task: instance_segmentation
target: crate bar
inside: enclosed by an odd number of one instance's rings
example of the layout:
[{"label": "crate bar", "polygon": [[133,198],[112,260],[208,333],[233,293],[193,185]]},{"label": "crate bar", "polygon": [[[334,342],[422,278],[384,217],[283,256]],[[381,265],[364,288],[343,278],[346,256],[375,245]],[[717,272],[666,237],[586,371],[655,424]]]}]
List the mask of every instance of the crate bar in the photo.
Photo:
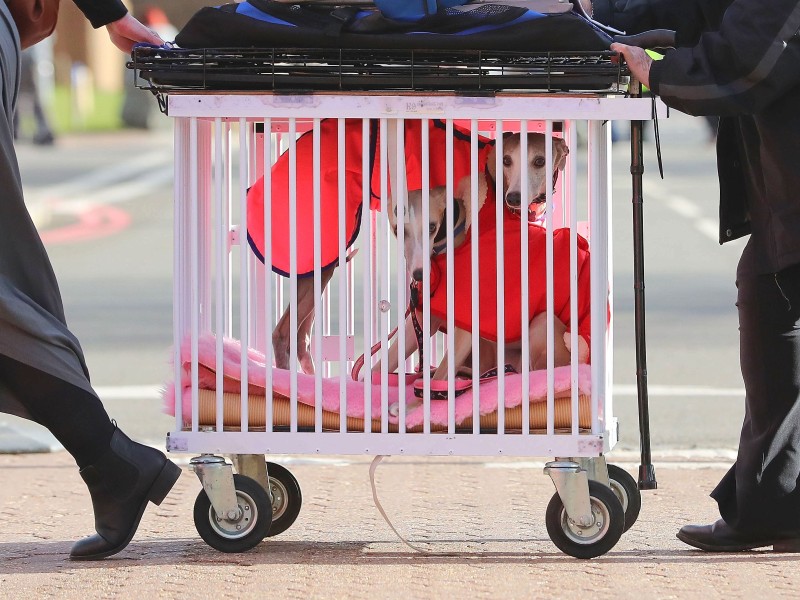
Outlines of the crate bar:
[{"label": "crate bar", "polygon": [[[605,173],[608,168],[608,157],[604,149],[607,133],[603,122],[593,121],[589,123],[588,140],[588,149],[590,209],[590,237],[594,255],[605,260],[590,260],[590,282],[593,298],[608,298],[608,269],[606,253],[608,238],[607,226],[608,220],[607,204],[602,195],[607,188]],[[605,301],[591,303],[591,319],[592,403],[592,432],[597,433],[602,430],[600,410],[608,398],[605,352],[606,340],[607,305]]]},{"label": "crate bar", "polygon": [[568,435],[544,436],[498,435],[448,434],[433,434],[427,435],[416,433],[396,434],[328,432],[324,433],[302,432],[287,434],[253,431],[246,433],[232,432],[172,433],[168,441],[168,449],[179,449],[183,452],[204,453],[210,448],[222,454],[289,454],[327,456],[332,455],[379,455],[454,456],[536,457],[555,456],[595,457],[609,450],[612,445],[608,436],[596,435],[582,435],[578,438]]},{"label": "crate bar", "polygon": [[[284,298],[284,277],[277,273],[272,273],[272,277],[274,281],[276,293],[275,312],[275,322],[278,323],[282,317]],[[284,133],[275,133],[276,142],[274,148],[274,156],[271,158],[273,163],[277,161],[282,153],[286,148]],[[272,127],[277,131],[285,132],[287,128],[284,124],[286,120],[280,117],[272,121]],[[264,116],[269,118],[275,115],[268,114]],[[265,232],[270,231],[265,226]],[[270,214],[265,212],[265,219],[267,214]]]},{"label": "crate bar", "polygon": [[214,203],[216,223],[215,258],[215,332],[216,398],[215,402],[216,410],[216,431],[223,431],[224,427],[223,423],[224,409],[223,395],[224,391],[223,344],[226,320],[225,307],[226,303],[225,284],[229,279],[226,267],[228,262],[228,241],[230,234],[230,226],[227,221],[225,180],[223,167],[228,163],[225,154],[223,131],[223,123],[218,117],[214,123],[215,141],[214,139],[215,153],[214,171],[215,193]]},{"label": "crate bar", "polygon": [[239,243],[240,272],[239,309],[240,314],[239,333],[240,337],[241,409],[241,429],[246,432],[249,425],[249,362],[248,358],[250,313],[248,300],[249,296],[248,260],[250,254],[247,242],[247,186],[248,182],[247,129],[247,122],[243,117],[239,122],[239,187],[238,194],[240,206]]},{"label": "crate bar", "polygon": [[[405,119],[436,118],[461,119],[484,118],[490,120],[517,120],[521,114],[535,114],[540,120],[649,120],[653,118],[652,98],[610,98],[591,95],[582,96],[534,95],[498,95],[490,97],[480,97],[412,94],[384,95],[311,94],[299,95],[261,93],[257,94],[186,94],[170,93],[168,100],[168,114],[173,117],[211,117],[260,119],[266,116],[283,118],[315,118],[325,116],[341,118],[392,118]],[[663,102],[656,100],[656,110],[659,118],[666,118],[669,112]]]},{"label": "crate bar", "polygon": [[504,216],[503,163],[504,122],[498,119],[495,126],[496,130],[495,146],[496,150],[495,176],[495,205],[496,241],[496,267],[497,277],[496,281],[497,333],[497,366],[498,370],[497,415],[498,419],[497,432],[498,437],[501,437],[505,430],[505,375],[504,371],[505,359],[505,350],[503,340],[505,340],[505,306],[501,300],[504,296],[505,281],[504,256],[504,233],[503,228]]},{"label": "crate bar", "polygon": [[396,265],[397,304],[395,311],[397,322],[396,345],[398,352],[397,376],[398,380],[398,416],[400,432],[404,433],[406,424],[406,404],[404,396],[404,387],[401,382],[405,380],[406,357],[405,314],[405,290],[407,283],[406,267],[404,259],[405,229],[404,225],[409,218],[405,154],[405,122],[401,120],[390,121],[389,154],[388,160],[390,172],[391,196],[393,206],[388,209],[395,212],[397,229],[396,234],[397,242]]},{"label": "crate bar", "polygon": [[188,119],[176,119],[173,136],[175,149],[174,172],[174,205],[173,209],[174,229],[173,252],[173,304],[172,308],[173,326],[173,388],[175,400],[175,426],[177,431],[183,427],[183,398],[181,346],[186,328],[183,319],[182,307],[186,296],[186,283],[185,276],[186,270],[184,246],[186,238],[185,210],[189,203],[186,201],[188,194],[187,188],[191,170],[195,166],[186,155],[186,139],[188,135]]},{"label": "crate bar", "polygon": [[[252,347],[264,353],[267,345],[271,342],[271,338],[265,334],[267,330],[263,327],[264,309],[265,298],[261,295],[263,288],[263,279],[268,275],[264,264],[251,255],[249,262],[249,275],[250,279],[249,292],[249,311],[250,315],[249,324],[249,334]],[[263,121],[253,122],[247,121],[248,160],[248,176],[247,183],[248,189],[255,183],[258,178],[264,176],[263,145]]]},{"label": "crate bar", "polygon": [[[329,281],[329,286],[326,287],[322,297],[323,311],[323,340],[327,340],[331,339],[332,331],[331,304],[331,289],[332,285]],[[332,361],[326,360],[324,364],[324,371],[325,377],[330,377],[332,373]]]},{"label": "crate bar", "polygon": [[203,235],[199,241],[199,259],[200,271],[199,276],[200,304],[199,323],[201,332],[211,331],[213,319],[212,303],[213,299],[212,281],[213,251],[213,240],[210,235],[212,231],[212,196],[213,192],[212,147],[213,125],[210,120],[198,121],[198,187],[195,201],[198,206],[198,226]]},{"label": "crate bar", "polygon": [[297,135],[296,118],[289,118],[288,160],[289,202],[289,298],[290,324],[290,431],[297,432],[298,375],[297,363],[298,349],[297,333],[298,329],[297,292],[297,172],[297,153],[296,149]]},{"label": "crate bar", "polygon": [[[521,376],[522,380],[521,393],[522,421],[522,435],[530,435],[530,408],[529,403],[530,391],[530,320],[528,296],[530,288],[529,257],[529,220],[528,213],[530,198],[528,193],[529,173],[527,168],[522,168],[521,172],[520,189],[522,193],[520,209],[521,253],[521,287],[522,292],[521,307]],[[526,164],[528,153],[528,121],[523,119],[520,123],[520,151],[521,161]]]},{"label": "crate bar", "polygon": [[[478,123],[476,119],[471,119],[470,124],[470,192],[472,200],[470,203],[471,235],[471,257],[470,262],[472,273],[476,272],[479,264],[479,238],[478,216],[480,200],[479,193],[479,183],[481,178],[486,177],[478,170]],[[471,335],[472,352],[473,434],[480,434],[480,334],[478,325],[480,316],[480,285],[479,277],[472,277],[471,294],[471,321],[473,325]]]},{"label": "crate bar", "polygon": [[[602,128],[603,137],[600,146],[600,150],[604,167],[600,172],[602,191],[601,197],[608,201],[601,201],[603,212],[603,220],[602,225],[605,235],[603,239],[603,280],[603,297],[607,300],[607,304],[602,307],[602,319],[603,327],[599,330],[604,333],[603,341],[604,349],[603,358],[604,364],[602,373],[605,375],[604,388],[605,393],[602,429],[608,430],[611,426],[609,420],[614,415],[612,386],[613,387],[614,348],[613,327],[614,304],[611,281],[613,274],[611,261],[613,256],[612,214],[613,204],[611,200],[613,196],[612,162],[609,150],[611,146],[611,123],[605,123]],[[593,306],[599,303],[593,302]]]},{"label": "crate bar", "polygon": [[[546,184],[546,210],[545,214],[546,234],[546,304],[547,370],[547,435],[554,435],[555,406],[554,377],[555,362],[554,349],[555,345],[554,324],[554,248],[553,189],[549,179]],[[553,124],[552,120],[547,120],[545,126],[545,174],[551,174],[553,169]]]},{"label": "crate bar", "polygon": [[[371,251],[363,254],[361,258],[364,262],[362,278],[363,288],[363,351],[364,361],[360,373],[363,377],[364,395],[364,433],[371,433],[372,407],[372,363],[370,354],[374,332],[372,313],[374,312],[373,287],[374,256]],[[371,125],[369,119],[362,119],[362,126],[362,220],[365,238],[372,247],[374,238],[373,219],[373,212],[370,208],[371,204],[371,181],[369,176],[370,132]],[[321,431],[321,419],[317,424],[316,431]],[[319,391],[316,397],[321,399],[321,382]],[[319,264],[319,259],[315,257],[315,264]]]},{"label": "crate bar", "polygon": [[568,147],[574,149],[573,159],[567,161],[564,174],[566,193],[568,200],[566,204],[569,208],[569,213],[564,215],[568,220],[570,231],[570,247],[569,270],[573,275],[570,280],[570,329],[571,351],[570,369],[571,411],[571,435],[579,435],[579,390],[578,357],[579,352],[578,339],[578,288],[577,249],[578,209],[576,196],[577,192],[577,151],[578,143],[575,122],[569,122],[565,135],[568,141]]},{"label": "crate bar", "polygon": [[[338,243],[338,263],[339,267],[338,280],[339,297],[337,302],[338,310],[339,372],[340,431],[347,432],[346,350],[346,331],[347,315],[346,311],[347,287],[347,280],[344,272],[347,268],[345,256],[347,251],[346,244],[345,204],[346,198],[346,185],[345,168],[346,164],[345,147],[346,120],[339,118],[337,122],[337,142],[338,148],[337,163],[337,178],[338,186],[337,193],[338,227],[337,235]],[[315,173],[314,178],[318,180],[319,174]]]},{"label": "crate bar", "polygon": [[199,415],[198,401],[199,391],[198,339],[200,303],[199,282],[199,241],[198,206],[192,199],[197,199],[199,186],[198,141],[198,120],[192,117],[189,124],[190,164],[197,167],[198,173],[190,179],[189,190],[189,225],[190,229],[189,233],[190,279],[190,342],[192,417],[192,431],[198,431]]},{"label": "crate bar", "polygon": [[446,235],[446,281],[447,289],[446,293],[447,319],[446,356],[448,357],[447,368],[448,414],[448,433],[455,433],[455,418],[455,343],[454,299],[455,271],[453,254],[454,242],[454,224],[453,173],[453,121],[449,117],[445,122],[445,163],[446,197],[445,221]]},{"label": "crate bar", "polygon": [[[322,314],[322,304],[320,300],[322,295],[321,266],[321,200],[320,177],[314,176],[312,184],[313,205],[314,253],[313,291],[315,300],[314,307],[314,328],[312,341],[313,347],[312,353],[315,366],[314,381],[315,397],[315,431],[322,431],[322,333],[321,326],[323,321]],[[313,173],[320,173],[321,154],[320,119],[314,119],[312,126],[312,157]]]},{"label": "crate bar", "polygon": [[263,253],[264,259],[264,322],[266,345],[264,350],[265,358],[265,386],[267,397],[265,404],[265,422],[267,431],[272,431],[273,421],[272,399],[274,398],[273,387],[273,347],[271,341],[272,337],[273,293],[275,287],[275,279],[271,269],[272,261],[272,244],[267,242],[268,237],[265,233],[271,229],[272,201],[272,185],[271,166],[273,161],[272,126],[271,118],[264,119],[263,181],[264,231],[265,232]]},{"label": "crate bar", "polygon": [[384,303],[389,297],[389,224],[388,217],[390,208],[388,203],[389,199],[388,184],[390,123],[385,119],[380,119],[380,173],[381,215],[378,221],[377,261],[380,273],[379,280],[379,306],[375,308],[379,312],[380,328],[380,360],[381,368],[380,372],[381,390],[381,433],[388,433],[388,328],[390,324],[388,308]]},{"label": "crate bar", "polygon": [[[431,374],[430,370],[432,346],[430,307],[429,301],[423,302],[422,345],[420,352],[423,359],[420,363],[423,381],[423,407],[424,415],[423,430],[425,434],[430,434],[430,409],[431,405],[430,390]],[[430,162],[424,159],[421,163],[422,189],[422,223],[430,223]],[[422,156],[430,156],[430,135],[429,128],[431,122],[427,119],[422,119],[421,127]],[[430,282],[431,261],[425,259],[423,266],[422,298],[427,300],[431,297]],[[431,256],[430,236],[422,235],[422,249],[424,257]]]}]

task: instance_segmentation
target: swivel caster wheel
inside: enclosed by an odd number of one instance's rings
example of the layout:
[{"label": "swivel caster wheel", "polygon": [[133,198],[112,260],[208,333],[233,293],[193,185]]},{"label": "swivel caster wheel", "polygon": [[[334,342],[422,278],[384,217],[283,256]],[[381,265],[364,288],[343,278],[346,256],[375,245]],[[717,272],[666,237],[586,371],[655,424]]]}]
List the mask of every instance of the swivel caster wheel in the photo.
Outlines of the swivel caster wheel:
[{"label": "swivel caster wheel", "polygon": [[196,528],[202,539],[210,546],[222,552],[234,553],[247,551],[255,547],[267,536],[272,520],[272,509],[269,497],[264,488],[251,478],[234,473],[233,478],[238,507],[237,516],[218,516],[204,490],[199,493],[195,502],[193,515]]},{"label": "swivel caster wheel", "polygon": [[584,525],[576,523],[570,519],[558,493],[553,496],[546,509],[546,525],[549,536],[555,545],[565,553],[576,558],[587,559],[603,555],[616,545],[622,535],[625,523],[624,513],[621,502],[612,490],[599,482],[590,480],[588,484],[592,519],[591,523]]},{"label": "swivel caster wheel", "polygon": [[619,466],[609,464],[607,468],[610,482],[610,486],[621,502],[625,515],[625,524],[623,533],[629,529],[637,520],[640,512],[642,503],[641,496],[641,492],[636,481],[633,476]]},{"label": "swivel caster wheel", "polygon": [[278,464],[267,462],[267,469],[270,491],[272,498],[272,523],[266,535],[270,537],[280,534],[289,528],[295,521],[301,509],[302,499],[301,491],[297,481],[290,471]]}]

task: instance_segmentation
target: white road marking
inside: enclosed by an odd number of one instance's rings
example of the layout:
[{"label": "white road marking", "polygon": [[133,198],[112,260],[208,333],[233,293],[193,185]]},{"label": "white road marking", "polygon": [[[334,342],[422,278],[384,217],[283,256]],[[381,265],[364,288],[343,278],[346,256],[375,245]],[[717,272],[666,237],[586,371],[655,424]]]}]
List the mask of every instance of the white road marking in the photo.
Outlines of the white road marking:
[{"label": "white road marking", "polygon": [[152,152],[84,174],[67,182],[41,188],[26,188],[26,196],[34,206],[44,203],[53,213],[72,214],[79,213],[98,204],[111,204],[123,202],[145,195],[153,190],[171,185],[174,174],[171,153]]},{"label": "white road marking", "polygon": [[[648,396],[688,397],[744,397],[744,387],[718,388],[694,386],[669,386],[648,384]],[[637,387],[633,384],[622,384],[613,386],[613,395],[628,396],[637,395]]]},{"label": "white road marking", "polygon": [[152,385],[139,385],[117,386],[98,386],[94,387],[97,394],[103,399],[124,400],[147,399],[152,399],[159,398],[163,389],[165,388],[165,384],[156,384]]}]

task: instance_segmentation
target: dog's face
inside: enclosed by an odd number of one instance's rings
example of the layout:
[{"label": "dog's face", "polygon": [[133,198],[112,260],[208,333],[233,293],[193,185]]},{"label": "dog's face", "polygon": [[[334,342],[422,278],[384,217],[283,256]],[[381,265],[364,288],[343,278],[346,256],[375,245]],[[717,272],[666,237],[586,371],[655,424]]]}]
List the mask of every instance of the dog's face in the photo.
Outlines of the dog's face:
[{"label": "dog's face", "polygon": [[[542,216],[545,210],[547,186],[555,186],[558,170],[563,170],[569,150],[563,139],[553,137],[552,170],[549,174],[546,170],[546,135],[539,133],[529,133],[527,137],[527,159],[521,156],[521,136],[517,133],[504,135],[502,147],[503,191],[503,200],[511,210],[520,211],[524,203],[528,208],[530,220],[535,220]],[[496,181],[496,149],[492,148],[487,158],[487,168],[492,179]],[[522,173],[527,168],[527,188],[522,190]]]},{"label": "dog's face", "polygon": [[[423,277],[423,270],[425,262],[429,262],[434,252],[434,247],[442,243],[446,235],[446,189],[443,185],[429,190],[429,219],[423,223],[422,190],[409,191],[403,222],[404,242],[404,253],[408,271],[416,281],[421,281]],[[395,234],[398,232],[397,205],[395,204],[390,212],[390,223]],[[423,240],[427,235],[429,242],[429,250],[428,254],[423,254]]]}]

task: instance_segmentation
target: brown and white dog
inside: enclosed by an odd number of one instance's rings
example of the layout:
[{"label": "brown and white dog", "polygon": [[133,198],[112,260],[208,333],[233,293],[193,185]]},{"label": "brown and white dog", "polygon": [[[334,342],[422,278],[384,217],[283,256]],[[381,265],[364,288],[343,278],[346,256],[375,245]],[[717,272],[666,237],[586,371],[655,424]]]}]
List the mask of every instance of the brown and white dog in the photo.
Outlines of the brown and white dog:
[{"label": "brown and white dog", "polygon": [[[511,210],[520,211],[524,197],[528,207],[529,220],[537,220],[544,212],[547,186],[554,182],[559,170],[563,169],[569,149],[563,139],[553,137],[553,169],[551,174],[545,173],[545,136],[540,133],[529,133],[527,137],[527,157],[524,161],[521,155],[521,134],[506,134],[503,138],[502,176],[504,201]],[[443,188],[431,191],[430,223],[422,225],[421,195],[410,191],[406,217],[404,250],[409,273],[417,280],[421,280],[424,261],[430,261],[430,255],[423,256],[421,235],[428,234],[431,240],[431,253],[442,244],[445,204]],[[311,333],[314,321],[314,277],[304,277],[297,280],[297,354],[299,370],[312,375],[315,368],[311,351]],[[276,367],[286,369],[290,367],[290,343],[293,333],[290,324],[290,310],[288,305],[273,331],[272,340]],[[456,204],[461,210],[455,230],[468,231],[470,224],[470,179],[465,177],[454,192]],[[493,146],[487,157],[487,171],[490,181],[481,176],[479,197],[482,203],[486,195],[486,185],[494,185],[497,163],[496,150]],[[325,289],[333,275],[336,264],[321,271],[322,289]],[[522,191],[522,171],[526,166],[528,171],[527,191]],[[455,248],[463,242],[463,237],[457,237]],[[392,209],[389,220],[396,218]]]},{"label": "brown and white dog", "polygon": [[[523,196],[528,206],[529,219],[539,217],[545,210],[544,202],[548,185],[553,185],[558,171],[563,169],[569,151],[563,139],[553,138],[553,169],[547,173],[545,157],[545,135],[538,133],[528,133],[527,160],[521,160],[520,134],[507,134],[503,140],[503,199],[510,209],[520,212]],[[404,212],[403,239],[407,270],[414,281],[422,281],[425,261],[429,262],[434,254],[446,251],[446,216],[447,208],[446,187],[434,187],[429,194],[429,220],[424,222],[422,191],[410,191]],[[487,177],[482,175],[478,179],[478,198],[472,199],[470,177],[465,177],[459,181],[453,197],[454,249],[462,245],[467,238],[471,223],[472,203],[477,202],[479,211],[485,200],[488,186],[493,185],[496,172],[496,154],[493,148],[487,157]],[[456,371],[461,370],[470,365],[472,333],[456,327],[453,333],[455,356],[445,355],[432,375],[433,380],[447,379],[449,362],[454,360]],[[546,332],[546,313],[533,316],[529,324],[530,356],[529,370],[545,368],[547,361]],[[570,340],[565,324],[555,317],[555,336],[554,359],[556,366],[570,364]],[[481,338],[479,352],[481,373],[496,366],[496,343]],[[413,321],[407,317],[405,325],[406,359],[418,348]],[[506,358],[518,372],[522,369],[522,353],[519,344],[506,345]],[[399,365],[399,350],[395,342],[389,349],[387,370],[394,373]],[[431,333],[438,331],[445,323],[431,314]],[[589,351],[583,338],[579,352],[579,362],[585,362]],[[395,205],[390,212],[390,223],[397,236],[397,209]],[[521,170],[528,169],[526,194],[521,189]],[[423,242],[427,235],[429,252],[425,254]],[[373,373],[379,373],[382,366],[378,362],[373,368]]]}]

